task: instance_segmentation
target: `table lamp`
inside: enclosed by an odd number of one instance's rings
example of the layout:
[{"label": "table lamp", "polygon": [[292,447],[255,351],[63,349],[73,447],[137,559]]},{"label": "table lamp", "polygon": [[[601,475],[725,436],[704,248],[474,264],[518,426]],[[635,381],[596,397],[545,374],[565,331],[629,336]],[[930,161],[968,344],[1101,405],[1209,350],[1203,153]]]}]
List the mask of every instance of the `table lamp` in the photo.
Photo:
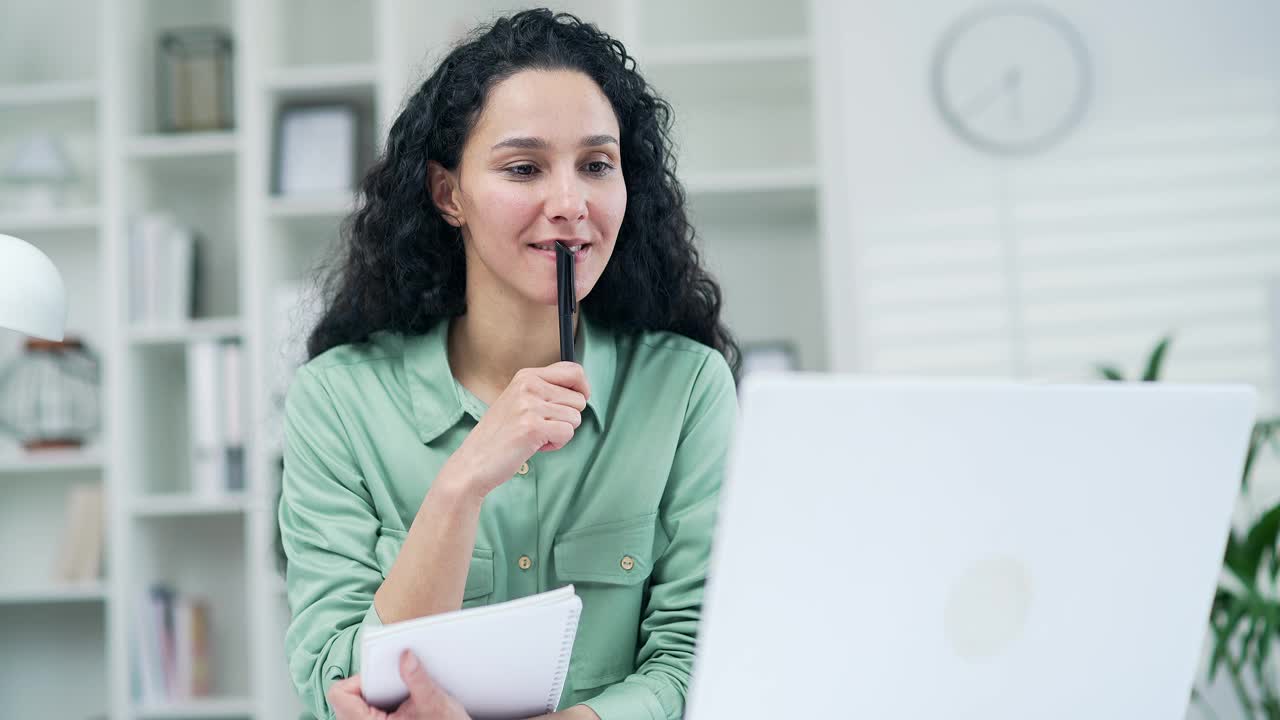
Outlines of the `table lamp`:
[{"label": "table lamp", "polygon": [[67,311],[65,287],[60,273],[47,255],[29,243],[8,235],[0,234],[0,328],[7,328],[42,339],[59,341],[63,339]]}]

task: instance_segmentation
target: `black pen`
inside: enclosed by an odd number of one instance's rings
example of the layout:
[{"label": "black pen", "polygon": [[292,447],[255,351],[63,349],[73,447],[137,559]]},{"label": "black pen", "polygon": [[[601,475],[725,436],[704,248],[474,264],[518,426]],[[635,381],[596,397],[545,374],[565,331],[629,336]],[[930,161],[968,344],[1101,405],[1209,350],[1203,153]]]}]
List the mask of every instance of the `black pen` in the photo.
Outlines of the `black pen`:
[{"label": "black pen", "polygon": [[574,268],[575,259],[573,254],[561,241],[556,241],[557,295],[561,357],[562,361],[574,362],[574,343],[573,316],[577,308]]}]

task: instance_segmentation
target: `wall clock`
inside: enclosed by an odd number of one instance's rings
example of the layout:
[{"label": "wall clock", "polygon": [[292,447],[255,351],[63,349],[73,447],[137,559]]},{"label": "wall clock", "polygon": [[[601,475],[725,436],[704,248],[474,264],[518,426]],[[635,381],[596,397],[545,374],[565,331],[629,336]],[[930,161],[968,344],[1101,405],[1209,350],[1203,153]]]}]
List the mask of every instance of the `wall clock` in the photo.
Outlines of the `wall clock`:
[{"label": "wall clock", "polygon": [[960,17],[947,28],[936,46],[931,71],[933,102],[944,121],[959,138],[983,151],[1003,155],[1024,155],[1042,151],[1062,140],[1080,123],[1089,102],[1092,86],[1092,71],[1084,38],[1066,18],[1051,9],[1033,5],[1012,4],[985,7]]}]

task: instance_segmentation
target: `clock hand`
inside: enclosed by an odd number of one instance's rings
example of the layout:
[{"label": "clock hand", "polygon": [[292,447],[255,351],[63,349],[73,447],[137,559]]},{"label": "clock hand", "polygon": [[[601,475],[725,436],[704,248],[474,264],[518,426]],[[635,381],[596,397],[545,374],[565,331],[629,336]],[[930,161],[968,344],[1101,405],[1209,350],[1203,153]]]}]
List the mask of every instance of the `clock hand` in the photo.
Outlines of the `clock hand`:
[{"label": "clock hand", "polygon": [[1022,77],[1020,68],[1015,67],[1010,69],[1006,75],[1006,86],[1010,95],[1010,120],[1013,125],[1020,128],[1022,125],[1022,85],[1021,81]]},{"label": "clock hand", "polygon": [[1010,89],[1010,75],[1017,70],[1011,69],[984,91],[970,100],[959,113],[962,118],[969,118],[984,111]]}]

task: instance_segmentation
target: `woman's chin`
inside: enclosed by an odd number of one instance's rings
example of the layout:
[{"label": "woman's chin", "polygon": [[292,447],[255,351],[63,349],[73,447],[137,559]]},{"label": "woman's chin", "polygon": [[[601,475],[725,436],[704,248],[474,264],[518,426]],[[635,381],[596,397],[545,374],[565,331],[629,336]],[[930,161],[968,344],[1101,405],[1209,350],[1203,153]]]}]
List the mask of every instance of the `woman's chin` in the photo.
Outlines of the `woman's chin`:
[{"label": "woman's chin", "polygon": [[[554,282],[547,286],[535,288],[531,288],[522,294],[532,303],[553,308],[558,308],[559,301],[556,287]],[[579,283],[577,301],[581,303],[586,296],[590,291],[588,287],[585,291]]]}]

